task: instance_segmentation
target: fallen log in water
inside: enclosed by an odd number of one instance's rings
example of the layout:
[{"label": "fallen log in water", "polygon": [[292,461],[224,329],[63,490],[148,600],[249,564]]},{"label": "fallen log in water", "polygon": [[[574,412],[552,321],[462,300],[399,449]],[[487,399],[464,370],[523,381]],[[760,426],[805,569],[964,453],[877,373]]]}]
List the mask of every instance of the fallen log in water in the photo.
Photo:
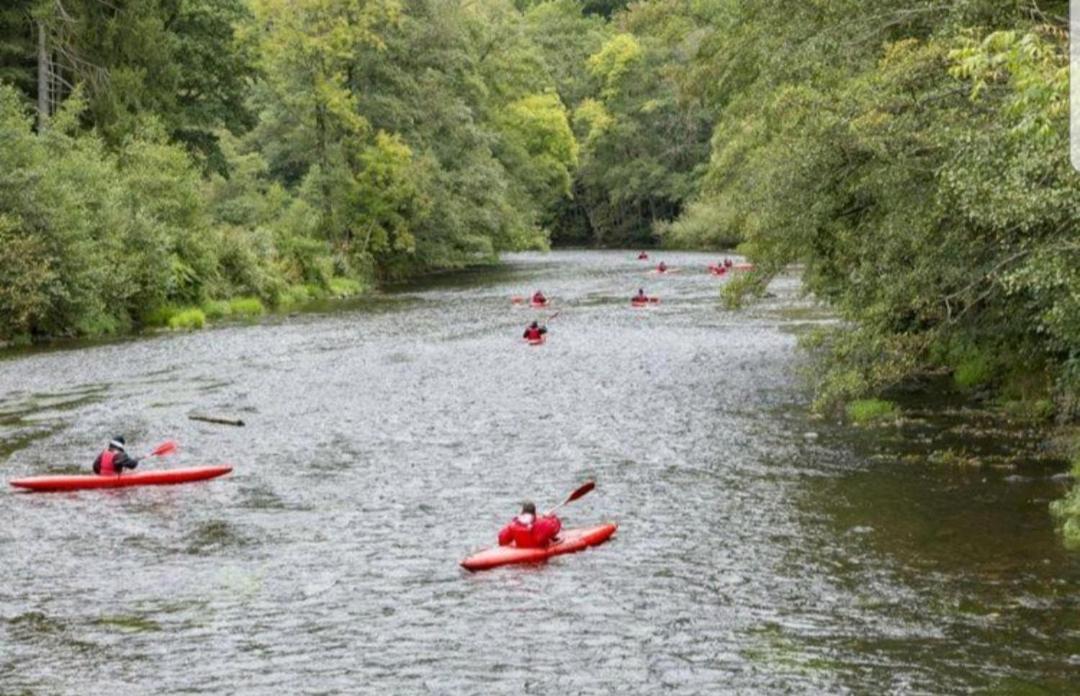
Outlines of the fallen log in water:
[{"label": "fallen log in water", "polygon": [[222,418],[196,414],[189,414],[188,418],[192,420],[206,422],[210,423],[243,427],[245,424],[243,420],[237,419]]}]

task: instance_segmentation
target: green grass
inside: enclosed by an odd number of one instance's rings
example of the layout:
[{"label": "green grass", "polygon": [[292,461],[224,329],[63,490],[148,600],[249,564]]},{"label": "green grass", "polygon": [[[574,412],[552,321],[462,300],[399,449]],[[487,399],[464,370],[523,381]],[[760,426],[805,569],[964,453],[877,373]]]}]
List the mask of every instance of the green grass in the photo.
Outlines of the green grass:
[{"label": "green grass", "polygon": [[276,304],[279,308],[288,308],[297,305],[302,304],[317,298],[318,294],[321,290],[317,286],[298,284],[289,286],[277,297]]},{"label": "green grass", "polygon": [[900,414],[899,408],[893,402],[877,399],[866,399],[850,402],[846,408],[847,417],[853,422],[862,425],[897,418]]},{"label": "green grass", "polygon": [[175,315],[179,313],[180,309],[172,305],[164,305],[153,308],[142,316],[142,322],[145,326],[156,327],[165,327],[170,325],[169,322]]},{"label": "green grass", "polygon": [[1032,400],[1020,400],[1006,401],[1003,405],[1003,409],[1008,416],[1015,420],[1038,422],[1050,420],[1055,414],[1054,402],[1049,399],[1034,399]]},{"label": "green grass", "polygon": [[954,382],[963,389],[971,389],[988,383],[993,379],[994,371],[990,361],[982,355],[974,354],[962,361],[955,367],[953,375]]},{"label": "green grass", "polygon": [[1074,484],[1073,488],[1065,497],[1050,504],[1051,513],[1058,519],[1066,548],[1077,550],[1080,549],[1080,485]]},{"label": "green grass", "polygon": [[189,308],[178,312],[168,319],[168,325],[170,329],[199,329],[204,327],[206,322],[206,317],[202,310],[198,308]]},{"label": "green grass", "polygon": [[229,302],[220,300],[211,300],[202,304],[201,308],[207,319],[213,321],[229,316],[232,312],[231,307]]},{"label": "green grass", "polygon": [[331,295],[335,297],[345,297],[359,294],[363,289],[363,285],[358,281],[354,279],[341,277],[335,277],[330,280],[329,287]]},{"label": "green grass", "polygon": [[315,284],[299,284],[288,286],[277,298],[275,304],[278,308],[285,309],[310,302],[330,297],[339,298],[352,296],[362,293],[365,287],[363,283],[355,279],[342,277],[335,277],[330,280],[328,289]]},{"label": "green grass", "polygon": [[228,304],[231,316],[247,318],[253,318],[263,315],[266,311],[264,306],[258,298],[252,297],[241,297],[230,300]]}]

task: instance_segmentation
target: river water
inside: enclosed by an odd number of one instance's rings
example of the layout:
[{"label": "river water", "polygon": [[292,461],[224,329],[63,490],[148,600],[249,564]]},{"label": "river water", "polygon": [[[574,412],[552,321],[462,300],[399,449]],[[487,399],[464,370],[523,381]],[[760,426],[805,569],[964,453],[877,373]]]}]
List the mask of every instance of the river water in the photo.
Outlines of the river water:
[{"label": "river water", "polygon": [[[310,313],[200,331],[9,355],[0,362],[0,454],[5,478],[86,468],[107,437],[121,432],[142,447],[173,436],[183,447],[165,466],[232,463],[230,478],[183,486],[58,494],[0,492],[0,694],[232,694],[294,693],[465,694],[966,693],[1063,693],[1080,688],[1080,560],[1061,549],[1045,505],[1066,486],[1051,465],[1023,463],[1025,434],[991,433],[992,447],[963,450],[982,462],[939,461],[942,437],[970,444],[985,435],[964,405],[887,430],[863,430],[808,418],[796,335],[826,318],[799,299],[796,279],[778,279],[764,302],[739,312],[722,309],[705,255],[663,254],[680,272],[659,278],[627,252],[566,252],[510,256],[502,268],[455,274],[371,298],[328,305]],[[607,545],[541,565],[467,574],[457,561],[491,542],[525,497],[549,507],[590,477],[597,490],[563,510],[567,527],[616,520],[620,531]],[[530,347],[519,339],[526,320],[555,313],[546,346]],[[554,298],[555,308],[540,313],[511,306],[510,298],[539,288]],[[233,428],[190,421],[192,411],[240,416],[248,426]],[[639,286],[663,299],[656,309],[633,310],[627,300]]]}]

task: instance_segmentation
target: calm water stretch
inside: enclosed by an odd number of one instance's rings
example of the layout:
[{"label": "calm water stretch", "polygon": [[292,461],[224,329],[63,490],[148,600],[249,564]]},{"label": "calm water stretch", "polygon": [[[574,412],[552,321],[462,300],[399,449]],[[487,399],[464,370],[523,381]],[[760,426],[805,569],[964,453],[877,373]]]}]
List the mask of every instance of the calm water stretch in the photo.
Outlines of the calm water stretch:
[{"label": "calm water stretch", "polygon": [[[764,302],[741,312],[722,309],[703,254],[657,254],[682,272],[658,278],[628,252],[562,252],[511,257],[502,269],[461,274],[309,314],[92,346],[17,354],[0,360],[0,445],[4,478],[86,469],[108,436],[123,432],[138,451],[173,436],[183,450],[157,466],[233,463],[230,478],[184,486],[59,494],[0,493],[0,694],[247,694],[280,693],[480,694],[949,693],[1065,693],[1080,688],[1080,557],[1062,551],[1045,507],[1067,484],[1031,452],[1031,434],[996,429],[963,404],[939,405],[898,428],[861,430],[808,418],[796,334],[826,319],[800,299],[795,279],[778,279]],[[609,544],[546,564],[470,574],[457,567],[464,555],[488,544],[526,496],[548,508],[590,477],[598,489],[562,511],[568,526],[615,520],[621,529]],[[555,313],[547,345],[531,348],[519,339],[526,321]],[[510,298],[541,288],[555,301],[551,310],[512,308]],[[192,411],[240,416],[248,427],[223,427],[187,420]],[[659,308],[632,310],[628,298],[639,286],[663,298]],[[962,446],[970,463],[939,455]]]}]

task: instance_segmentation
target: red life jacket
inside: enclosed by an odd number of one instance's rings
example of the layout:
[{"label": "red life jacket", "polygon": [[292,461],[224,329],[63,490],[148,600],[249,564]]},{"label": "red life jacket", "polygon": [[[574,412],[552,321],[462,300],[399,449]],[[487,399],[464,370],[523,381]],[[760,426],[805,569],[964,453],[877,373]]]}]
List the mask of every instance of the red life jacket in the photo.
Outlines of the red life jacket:
[{"label": "red life jacket", "polygon": [[99,474],[103,476],[109,476],[116,475],[117,473],[114,466],[114,460],[116,456],[116,453],[110,450],[106,450],[101,456]]},{"label": "red life jacket", "polygon": [[553,515],[546,517],[538,517],[528,525],[516,516],[499,534],[499,543],[504,546],[511,544],[519,548],[540,548],[548,545],[561,529],[561,522],[557,516]]},{"label": "red life jacket", "polygon": [[536,340],[540,340],[543,336],[542,331],[538,328],[534,328],[530,327],[526,329],[525,336],[526,339],[531,341]]}]

